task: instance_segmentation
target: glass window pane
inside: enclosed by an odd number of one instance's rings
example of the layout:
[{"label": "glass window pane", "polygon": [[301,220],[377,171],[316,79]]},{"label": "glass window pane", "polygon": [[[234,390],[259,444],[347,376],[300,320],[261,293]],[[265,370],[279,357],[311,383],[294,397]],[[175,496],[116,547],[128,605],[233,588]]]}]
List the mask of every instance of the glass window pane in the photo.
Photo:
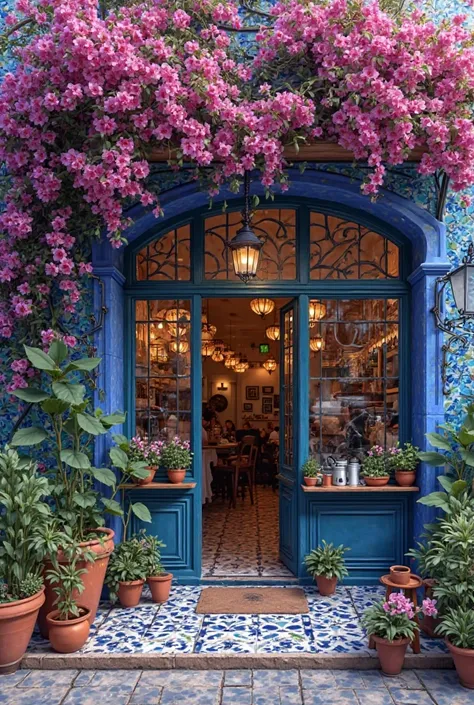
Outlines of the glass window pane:
[{"label": "glass window pane", "polygon": [[136,272],[137,280],[168,281],[187,281],[191,280],[190,255],[190,246],[191,230],[189,224],[162,234],[154,241],[142,249],[136,257]]},{"label": "glass window pane", "polygon": [[336,279],[346,280],[359,279],[380,279],[399,278],[399,248],[385,237],[359,224],[321,213],[312,211],[310,217],[310,277],[315,280]]}]

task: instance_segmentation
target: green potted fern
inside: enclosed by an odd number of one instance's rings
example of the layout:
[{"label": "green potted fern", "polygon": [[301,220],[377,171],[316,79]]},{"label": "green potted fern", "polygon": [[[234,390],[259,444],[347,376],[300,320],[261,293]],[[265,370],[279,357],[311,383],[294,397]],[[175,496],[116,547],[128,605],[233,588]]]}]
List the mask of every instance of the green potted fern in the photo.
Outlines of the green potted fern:
[{"label": "green potted fern", "polygon": [[303,480],[306,486],[315,487],[318,483],[318,476],[320,468],[319,464],[315,458],[308,458],[302,467]]},{"label": "green potted fern", "polygon": [[308,572],[316,581],[320,594],[324,596],[329,596],[335,593],[337,582],[348,575],[344,559],[344,553],[350,550],[342,545],[335,547],[332,543],[328,544],[323,540],[322,545],[311,551],[304,559],[304,563]]}]

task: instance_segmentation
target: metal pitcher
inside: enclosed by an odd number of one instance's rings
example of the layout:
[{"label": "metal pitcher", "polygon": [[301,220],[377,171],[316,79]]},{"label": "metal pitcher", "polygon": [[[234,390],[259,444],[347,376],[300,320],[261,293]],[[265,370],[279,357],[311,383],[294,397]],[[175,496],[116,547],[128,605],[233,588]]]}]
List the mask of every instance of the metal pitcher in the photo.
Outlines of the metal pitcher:
[{"label": "metal pitcher", "polygon": [[360,470],[361,468],[360,463],[356,458],[352,458],[349,462],[348,467],[347,480],[349,486],[358,486],[360,482]]},{"label": "metal pitcher", "polygon": [[345,486],[347,483],[347,469],[348,465],[347,460],[343,459],[338,459],[335,466],[333,468],[333,486]]}]

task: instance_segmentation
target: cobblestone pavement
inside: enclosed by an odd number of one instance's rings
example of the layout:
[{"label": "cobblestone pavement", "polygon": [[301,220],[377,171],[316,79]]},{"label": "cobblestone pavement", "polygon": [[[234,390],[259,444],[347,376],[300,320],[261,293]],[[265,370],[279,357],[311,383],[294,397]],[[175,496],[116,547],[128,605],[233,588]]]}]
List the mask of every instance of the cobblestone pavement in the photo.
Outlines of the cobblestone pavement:
[{"label": "cobblestone pavement", "polygon": [[321,670],[262,670],[190,671],[186,670],[158,671],[119,670],[109,671],[70,670],[54,671],[23,671],[0,677],[0,703],[11,705],[422,705],[474,705],[474,692],[460,686],[455,671],[441,670],[403,671],[399,677],[385,679],[379,671]]}]

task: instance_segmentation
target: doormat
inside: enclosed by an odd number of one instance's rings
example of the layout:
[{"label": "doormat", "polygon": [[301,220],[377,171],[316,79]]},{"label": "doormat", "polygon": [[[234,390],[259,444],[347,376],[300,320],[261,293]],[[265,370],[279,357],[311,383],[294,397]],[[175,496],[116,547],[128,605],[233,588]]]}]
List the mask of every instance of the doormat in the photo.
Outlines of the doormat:
[{"label": "doormat", "polygon": [[274,587],[262,588],[240,588],[210,587],[202,590],[196,611],[199,614],[304,614],[310,612],[304,591],[300,588],[278,588]]}]

